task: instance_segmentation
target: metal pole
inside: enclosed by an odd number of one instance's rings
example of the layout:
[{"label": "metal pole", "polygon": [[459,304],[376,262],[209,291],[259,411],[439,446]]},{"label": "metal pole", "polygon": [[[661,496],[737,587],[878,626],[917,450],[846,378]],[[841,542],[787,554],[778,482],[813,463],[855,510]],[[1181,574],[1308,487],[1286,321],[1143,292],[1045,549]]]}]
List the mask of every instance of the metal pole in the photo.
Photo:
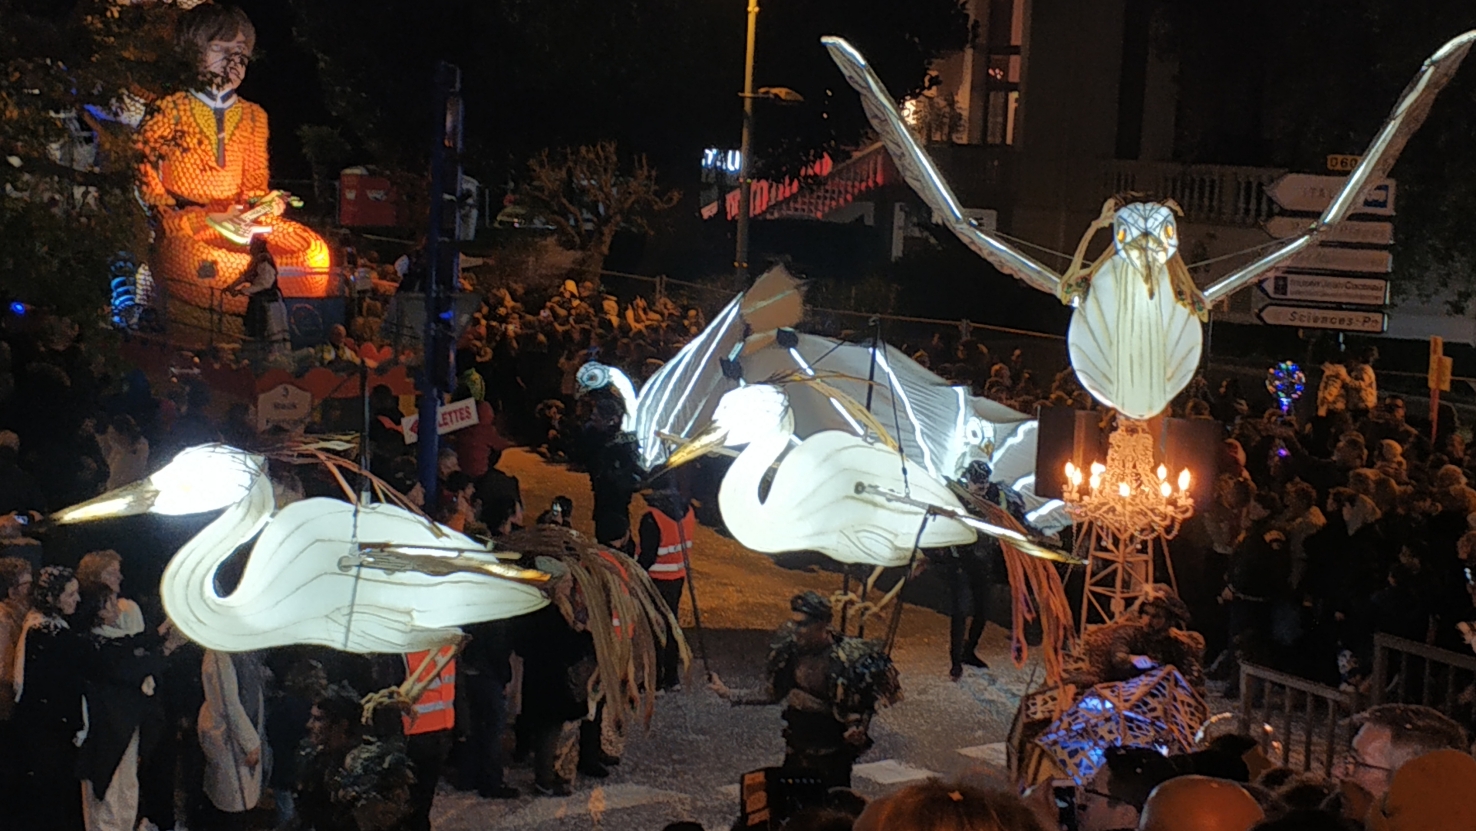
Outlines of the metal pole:
[{"label": "metal pole", "polygon": [[434,508],[438,495],[438,412],[443,393],[450,388],[453,375],[451,302],[455,287],[455,251],[442,263],[442,246],[455,244],[445,238],[445,196],[448,192],[459,201],[461,171],[462,121],[461,77],[459,68],[444,62],[438,65],[435,78],[435,94],[443,119],[438,128],[431,154],[429,224],[425,253],[429,272],[425,288],[424,359],[419,413],[418,472],[428,512]]},{"label": "metal pole", "polygon": [[743,98],[743,117],[740,149],[739,188],[739,206],[737,220],[735,266],[738,275],[746,280],[749,274],[749,238],[751,199],[751,165],[754,97],[753,78],[756,21],[759,10],[758,0],[748,0],[746,47]]}]

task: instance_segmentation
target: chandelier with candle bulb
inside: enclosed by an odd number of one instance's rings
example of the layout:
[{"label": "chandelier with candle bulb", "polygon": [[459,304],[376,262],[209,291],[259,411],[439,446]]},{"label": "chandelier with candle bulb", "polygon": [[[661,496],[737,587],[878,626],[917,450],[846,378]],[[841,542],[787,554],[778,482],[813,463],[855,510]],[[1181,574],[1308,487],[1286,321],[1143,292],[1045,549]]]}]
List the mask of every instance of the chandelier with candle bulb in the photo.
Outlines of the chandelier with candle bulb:
[{"label": "chandelier with candle bulb", "polygon": [[1112,532],[1128,545],[1154,538],[1171,539],[1178,534],[1181,524],[1193,514],[1193,500],[1189,494],[1191,475],[1187,468],[1180,471],[1172,482],[1166,465],[1154,463],[1154,435],[1142,421],[1119,419],[1117,429],[1111,434],[1105,463],[1093,461],[1085,471],[1070,462],[1066,463],[1063,496],[1067,510],[1077,524],[1093,524]]}]

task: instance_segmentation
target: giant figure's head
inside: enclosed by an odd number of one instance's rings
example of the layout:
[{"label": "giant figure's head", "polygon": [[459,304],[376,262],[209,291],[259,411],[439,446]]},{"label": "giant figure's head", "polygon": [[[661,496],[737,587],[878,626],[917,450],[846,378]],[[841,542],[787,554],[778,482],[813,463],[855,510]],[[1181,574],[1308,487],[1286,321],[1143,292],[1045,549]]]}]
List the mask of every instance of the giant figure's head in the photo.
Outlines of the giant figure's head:
[{"label": "giant figure's head", "polygon": [[182,16],[177,37],[178,46],[185,57],[197,61],[197,67],[216,94],[235,90],[243,80],[255,45],[256,33],[253,25],[245,13],[238,7],[205,3],[192,9]]}]

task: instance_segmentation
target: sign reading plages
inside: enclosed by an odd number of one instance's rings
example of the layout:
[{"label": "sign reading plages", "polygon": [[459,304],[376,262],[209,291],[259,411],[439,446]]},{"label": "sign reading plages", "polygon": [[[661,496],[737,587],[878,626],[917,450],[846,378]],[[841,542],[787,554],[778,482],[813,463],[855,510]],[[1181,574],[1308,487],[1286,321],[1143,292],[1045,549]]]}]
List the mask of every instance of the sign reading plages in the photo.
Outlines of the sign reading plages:
[{"label": "sign reading plages", "polygon": [[[475,425],[479,422],[475,399],[470,398],[440,406],[438,413],[437,435],[442,435]],[[404,417],[402,421],[402,431],[406,445],[418,442],[418,426],[419,418],[418,414]]]}]

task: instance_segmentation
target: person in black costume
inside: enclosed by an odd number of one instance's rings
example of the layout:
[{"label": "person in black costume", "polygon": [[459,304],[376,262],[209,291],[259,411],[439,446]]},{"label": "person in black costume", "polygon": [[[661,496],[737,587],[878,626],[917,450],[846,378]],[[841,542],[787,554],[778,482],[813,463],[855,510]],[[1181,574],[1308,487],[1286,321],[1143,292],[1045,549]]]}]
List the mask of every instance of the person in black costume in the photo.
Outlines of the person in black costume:
[{"label": "person in black costume", "polygon": [[[950,678],[960,680],[964,665],[987,669],[988,664],[975,653],[987,623],[988,615],[987,603],[990,584],[1003,567],[1003,555],[998,541],[989,537],[983,537],[970,546],[954,546],[928,555],[931,561],[942,568],[944,578],[950,589]],[[991,480],[992,468],[981,460],[974,460],[965,470],[962,479],[970,494],[977,499],[998,506],[1024,524],[1024,504],[1019,494],[1011,489]]]},{"label": "person in black costume", "polygon": [[635,436],[620,429],[625,410],[619,398],[605,389],[592,391],[584,400],[588,402],[589,415],[582,428],[577,445],[576,461],[588,471],[593,495],[593,510],[596,541],[629,555],[633,552],[629,512],[630,503],[643,475]]},{"label": "person in black costume", "polygon": [[42,568],[33,585],[33,609],[28,613],[18,649],[18,668],[15,681],[19,696],[13,717],[21,751],[22,778],[17,791],[25,797],[15,809],[18,828],[52,831],[79,831],[83,826],[80,793],[76,771],[78,737],[83,729],[83,666],[87,663],[89,648],[84,639],[65,619],[76,612],[80,598],[78,584],[71,569],[55,566]]},{"label": "person in black costume", "polygon": [[783,713],[786,753],[783,768],[788,774],[816,779],[825,787],[850,787],[852,769],[856,759],[870,747],[869,724],[877,708],[900,700],[901,691],[896,670],[879,642],[844,636],[831,629],[832,604],[812,590],[791,598],[792,620],[781,629],[768,657],[768,683],[760,690],[736,691],[728,688],[714,672],[709,688],[734,705],[766,705],[785,701]]},{"label": "person in black costume", "polygon": [[568,795],[571,791],[569,782],[560,777],[554,767],[564,723],[582,720],[589,710],[584,687],[596,668],[593,638],[575,616],[570,598],[574,580],[563,563],[541,556],[536,563],[537,568],[554,576],[552,592],[553,602],[539,610],[514,620],[514,649],[524,659],[522,711],[519,717],[519,729],[526,732],[534,757],[535,789],[542,795]]}]

